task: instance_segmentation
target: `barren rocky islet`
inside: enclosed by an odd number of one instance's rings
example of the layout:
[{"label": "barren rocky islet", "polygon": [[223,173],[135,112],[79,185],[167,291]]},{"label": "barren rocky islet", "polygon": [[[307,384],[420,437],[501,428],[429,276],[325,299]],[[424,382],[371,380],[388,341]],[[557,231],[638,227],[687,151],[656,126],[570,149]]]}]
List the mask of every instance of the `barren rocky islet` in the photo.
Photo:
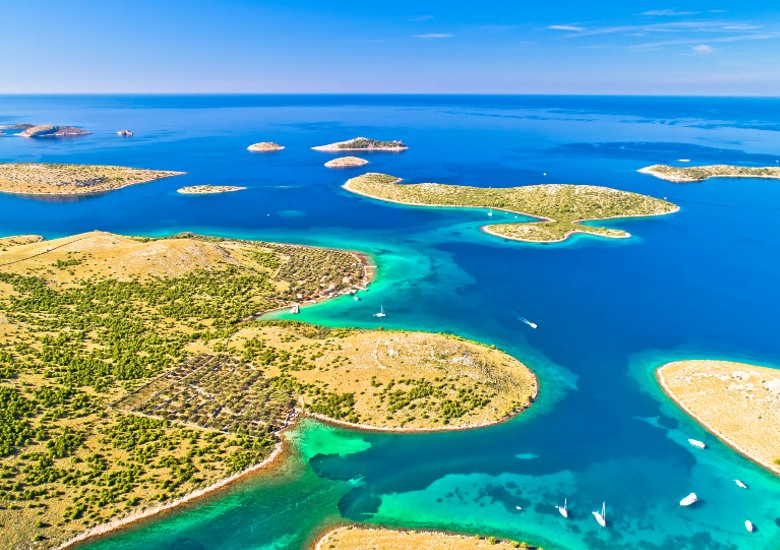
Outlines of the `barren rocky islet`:
[{"label": "barren rocky islet", "polygon": [[780,179],[780,167],[776,166],[760,167],[753,167],[729,165],[686,166],[682,167],[665,165],[654,165],[639,169],[640,173],[652,175],[658,178],[677,183],[686,183],[699,182],[714,178],[755,178]]},{"label": "barren rocky islet", "polygon": [[31,163],[0,163],[0,192],[35,195],[81,195],[107,192],[134,185],[183,174],[183,172],[165,171],[114,166],[77,164]]}]

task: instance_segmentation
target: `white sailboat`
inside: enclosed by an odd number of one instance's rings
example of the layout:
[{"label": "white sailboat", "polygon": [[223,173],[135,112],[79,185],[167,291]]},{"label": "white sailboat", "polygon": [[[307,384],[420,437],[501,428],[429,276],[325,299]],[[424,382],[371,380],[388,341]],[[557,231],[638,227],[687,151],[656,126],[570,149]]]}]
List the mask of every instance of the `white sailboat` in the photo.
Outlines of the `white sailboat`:
[{"label": "white sailboat", "polygon": [[375,317],[381,318],[386,317],[386,314],[383,308],[383,306],[380,306],[380,312],[374,314]]},{"label": "white sailboat", "polygon": [[557,506],[556,504],[556,508],[563,517],[568,519],[567,499],[565,498],[563,506]]},{"label": "white sailboat", "polygon": [[737,486],[741,488],[746,489],[749,487],[739,479],[736,479],[734,480]]},{"label": "white sailboat", "polygon": [[488,210],[490,211],[486,214],[489,216],[493,216],[492,210]]},{"label": "white sailboat", "polygon": [[703,442],[698,440],[692,439],[688,439],[689,444],[693,446],[701,449],[705,449],[707,445]]},{"label": "white sailboat", "polygon": [[684,506],[683,507],[692,505],[693,503],[697,502],[698,498],[696,494],[692,492],[681,500],[680,502],[680,506]]},{"label": "white sailboat", "polygon": [[356,295],[354,295],[353,298],[354,301],[360,301],[360,298]]},{"label": "white sailboat", "polygon": [[747,531],[752,533],[754,530],[754,526],[750,520],[745,520],[745,527]]},{"label": "white sailboat", "polygon": [[597,511],[593,511],[592,513],[597,522],[602,528],[606,527],[606,514],[605,501],[602,505],[602,510],[600,513]]},{"label": "white sailboat", "polygon": [[293,304],[290,310],[290,313],[293,314],[299,314],[300,310],[300,308],[299,304]]}]

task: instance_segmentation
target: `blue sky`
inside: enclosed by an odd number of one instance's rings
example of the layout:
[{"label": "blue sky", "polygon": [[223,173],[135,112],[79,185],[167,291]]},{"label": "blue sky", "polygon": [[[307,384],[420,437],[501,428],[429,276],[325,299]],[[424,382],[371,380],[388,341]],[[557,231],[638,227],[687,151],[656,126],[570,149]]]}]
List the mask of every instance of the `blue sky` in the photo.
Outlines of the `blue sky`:
[{"label": "blue sky", "polygon": [[488,93],[780,95],[780,5],[771,0],[649,1],[606,2],[595,0],[508,0],[503,2],[417,1],[354,1],[146,0],[0,0],[0,93],[242,93]]}]

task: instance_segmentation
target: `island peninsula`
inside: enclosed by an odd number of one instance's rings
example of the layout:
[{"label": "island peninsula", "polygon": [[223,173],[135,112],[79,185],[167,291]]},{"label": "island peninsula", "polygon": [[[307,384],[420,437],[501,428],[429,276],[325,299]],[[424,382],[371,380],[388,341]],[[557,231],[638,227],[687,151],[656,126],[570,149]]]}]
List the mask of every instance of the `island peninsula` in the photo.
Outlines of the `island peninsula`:
[{"label": "island peninsula", "polygon": [[22,132],[17,135],[28,138],[55,138],[79,136],[83,135],[87,135],[91,132],[82,129],[70,126],[42,125],[26,125],[19,125],[24,128]]},{"label": "island peninsula", "polygon": [[362,137],[358,137],[350,140],[343,141],[325,145],[312,147],[313,150],[328,152],[361,151],[371,152],[372,151],[380,151],[399,152],[407,150],[409,147],[399,140],[388,141],[384,141]]},{"label": "island peninsula", "polygon": [[744,167],[729,165],[716,165],[679,167],[666,165],[654,165],[637,170],[641,173],[652,175],[658,178],[677,183],[685,183],[698,182],[713,178],[759,178],[780,179],[780,167]]},{"label": "island peninsula", "polygon": [[132,185],[144,183],[160,179],[183,174],[183,172],[163,171],[116,166],[68,164],[26,163],[0,163],[0,192],[33,195],[78,195],[102,193],[119,189]]},{"label": "island peninsula", "polygon": [[245,190],[247,189],[246,187],[236,186],[227,186],[205,185],[198,185],[196,186],[186,186],[177,190],[178,193],[183,194],[213,194],[233,192]]},{"label": "island peninsula", "polygon": [[780,475],[780,370],[735,362],[700,360],[688,360],[665,364],[656,370],[657,380],[667,395],[687,413],[731,447],[768,470]]},{"label": "island peninsula", "polygon": [[469,428],[498,422],[525,409],[535,398],[538,384],[532,372],[519,361],[494,348],[447,335],[393,331],[326,328],[297,322],[255,320],[260,313],[353,292],[369,283],[369,262],[358,253],[290,245],[200,237],[189,233],[167,238],[138,238],[93,232],[60,239],[39,241],[34,236],[4,240],[0,258],[0,451],[2,462],[0,523],[8,546],[55,546],[96,529],[111,529],[213,490],[283,455],[279,435],[300,413],[368,429],[408,430]]},{"label": "island peninsula", "polygon": [[662,215],[677,211],[679,207],[669,202],[640,194],[608,188],[586,185],[555,184],[533,185],[509,188],[484,188],[432,183],[410,184],[400,184],[401,179],[385,174],[370,173],[348,180],[343,186],[346,190],[375,199],[415,206],[464,207],[494,209],[540,218],[545,221],[507,223],[486,225],[483,230],[492,235],[514,240],[543,243],[559,242],[576,233],[581,233],[610,238],[628,238],[630,234],[621,230],[583,225],[581,221]]},{"label": "island peninsula", "polygon": [[522,548],[535,548],[527,543],[503,540],[494,537],[470,536],[431,531],[399,530],[369,527],[347,526],[329,531],[316,542],[313,550],[404,550],[415,549],[438,550],[481,550],[493,549],[504,550]]}]

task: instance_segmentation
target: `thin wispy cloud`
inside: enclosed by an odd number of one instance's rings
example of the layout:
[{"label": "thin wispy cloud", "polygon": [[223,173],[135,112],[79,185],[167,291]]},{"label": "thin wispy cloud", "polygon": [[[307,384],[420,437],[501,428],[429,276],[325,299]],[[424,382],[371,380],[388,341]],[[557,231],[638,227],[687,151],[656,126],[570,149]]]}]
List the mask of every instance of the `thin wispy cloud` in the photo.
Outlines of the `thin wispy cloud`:
[{"label": "thin wispy cloud", "polygon": [[716,50],[712,46],[704,44],[700,44],[692,47],[691,50],[696,54],[711,54]]},{"label": "thin wispy cloud", "polygon": [[651,16],[678,16],[695,15],[699,13],[694,11],[683,11],[676,9],[658,9],[656,10],[650,10],[640,13],[640,15]]},{"label": "thin wispy cloud", "polygon": [[559,31],[578,32],[582,32],[585,30],[583,27],[574,25],[552,25],[547,27],[548,29],[553,30]]},{"label": "thin wispy cloud", "polygon": [[[632,46],[631,49],[638,50],[653,50],[673,46],[688,46],[692,49],[701,46],[706,46],[694,37],[690,39],[670,40],[639,44]],[[736,42],[751,41],[767,40],[780,38],[780,32],[767,32],[760,34],[747,34],[721,37],[717,38],[708,38],[708,42],[712,43],[723,44]],[[710,53],[702,51],[701,53]]]},{"label": "thin wispy cloud", "polygon": [[577,32],[568,36],[576,38],[601,35],[618,34],[629,36],[645,36],[655,33],[690,33],[694,32],[709,33],[722,33],[726,34],[752,32],[760,32],[760,27],[753,25],[730,22],[708,21],[674,21],[676,22],[636,25],[624,25],[595,27],[588,27],[572,26],[568,29],[569,25],[557,25],[547,28],[551,30],[572,30],[577,28]]},{"label": "thin wispy cloud", "polygon": [[420,15],[418,16],[410,16],[406,18],[408,21],[415,22],[425,22],[434,20],[436,18],[432,15]]},{"label": "thin wispy cloud", "polygon": [[423,39],[445,39],[452,38],[456,35],[447,33],[428,33],[422,34],[414,35],[414,38]]}]

